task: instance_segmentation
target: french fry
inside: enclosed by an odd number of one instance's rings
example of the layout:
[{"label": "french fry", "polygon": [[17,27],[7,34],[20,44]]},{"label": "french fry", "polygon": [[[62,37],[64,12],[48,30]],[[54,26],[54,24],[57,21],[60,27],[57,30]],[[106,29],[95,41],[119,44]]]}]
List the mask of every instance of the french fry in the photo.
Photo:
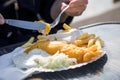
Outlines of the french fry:
[{"label": "french fry", "polygon": [[65,30],[66,31],[72,30],[71,29],[71,27],[65,23],[64,22],[63,27]]},{"label": "french fry", "polygon": [[50,24],[48,23],[47,22],[44,30],[46,35],[47,34],[48,35],[51,30]]},{"label": "french fry", "polygon": [[98,56],[101,55],[103,51],[102,50],[98,50],[94,53]]},{"label": "french fry", "polygon": [[87,49],[90,51],[97,51],[98,46],[97,45],[93,45]]},{"label": "french fry", "polygon": [[97,50],[102,50],[102,46],[99,39],[97,39],[95,43],[98,47]]},{"label": "french fry", "polygon": [[36,48],[37,48],[38,44],[37,41],[36,43],[27,48],[27,49],[23,52],[28,54],[31,50],[32,50]]},{"label": "french fry", "polygon": [[88,47],[90,47],[95,44],[95,39],[90,39],[88,42],[87,48]]},{"label": "french fry", "polygon": [[82,40],[88,38],[89,33],[88,35],[88,33],[84,33],[84,34],[77,37],[76,40]]},{"label": "french fry", "polygon": [[89,37],[89,40],[95,38],[95,34],[91,34],[87,37]]},{"label": "french fry", "polygon": [[86,62],[91,60],[94,56],[93,54],[87,52],[83,57],[83,62]]},{"label": "french fry", "polygon": [[47,36],[43,35],[38,35],[37,37],[38,41],[36,42],[41,41],[47,41],[48,40]]},{"label": "french fry", "polygon": [[75,45],[81,47],[79,46],[84,45],[88,43],[88,39],[84,39],[86,40],[75,40],[74,43]]},{"label": "french fry", "polygon": [[96,40],[99,40],[101,45],[102,48],[104,44],[104,42],[102,41],[103,40],[99,38],[101,37],[97,37]]},{"label": "french fry", "polygon": [[35,22],[39,22],[44,24],[47,23],[42,20],[37,21]]},{"label": "french fry", "polygon": [[34,37],[31,37],[25,44],[20,47],[26,48],[31,46],[34,41]]},{"label": "french fry", "polygon": [[39,22],[42,23],[46,25],[44,29],[43,30],[39,30],[37,31],[45,35],[48,35],[51,30],[50,24],[43,21],[44,20],[40,20],[35,22]]}]

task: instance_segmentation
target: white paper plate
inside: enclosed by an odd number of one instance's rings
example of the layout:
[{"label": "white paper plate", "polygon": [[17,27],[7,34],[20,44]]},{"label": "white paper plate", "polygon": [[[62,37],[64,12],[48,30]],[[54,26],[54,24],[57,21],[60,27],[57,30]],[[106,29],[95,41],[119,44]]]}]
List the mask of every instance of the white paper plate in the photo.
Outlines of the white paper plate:
[{"label": "white paper plate", "polygon": [[[102,55],[96,58],[95,59],[88,62],[84,62],[84,63],[79,63],[80,64],[73,65],[68,67],[64,67],[64,68],[56,68],[56,69],[35,68],[34,67],[31,69],[31,68],[27,69],[29,71],[30,70],[31,73],[31,70],[33,70],[32,72],[36,72],[37,71],[39,74],[40,72],[56,72],[56,71],[69,70],[69,69],[75,69],[76,68],[78,68],[93,62],[101,58],[102,57],[106,54],[106,49],[105,48],[103,48],[103,52]],[[23,57],[23,54],[18,54],[18,53],[14,54],[14,56],[13,56],[13,62],[15,65],[18,65],[17,61],[15,61],[17,57],[18,58],[17,60],[19,60],[19,58],[23,59],[21,57]],[[21,52],[24,51],[24,49],[19,52]],[[43,54],[44,55],[44,53]],[[18,58],[18,57],[20,57]],[[25,54],[24,54],[25,55]],[[45,54],[46,55],[46,54]],[[24,71],[24,70],[23,71]],[[25,71],[26,71],[26,70]]]}]

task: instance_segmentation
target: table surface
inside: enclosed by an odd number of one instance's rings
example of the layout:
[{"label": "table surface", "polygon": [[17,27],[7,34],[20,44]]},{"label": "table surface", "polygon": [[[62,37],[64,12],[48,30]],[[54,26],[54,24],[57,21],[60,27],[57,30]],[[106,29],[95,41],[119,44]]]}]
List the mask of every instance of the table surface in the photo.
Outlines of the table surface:
[{"label": "table surface", "polygon": [[[66,71],[50,72],[47,73],[45,72],[37,74],[34,74],[34,75],[27,78],[24,80],[35,80],[48,79],[52,80],[50,79],[60,79],[64,80],[68,79],[72,80],[70,79],[83,80],[120,80],[120,62],[119,64],[120,58],[120,36],[119,38],[120,32],[120,23],[97,23],[99,24],[94,24],[81,27],[79,29],[83,31],[84,32],[92,33],[96,34],[96,35],[101,37],[104,41],[107,49],[107,54],[106,54],[101,58],[98,60],[94,62],[79,68],[67,70]],[[25,42],[17,44],[16,44],[9,46],[4,47],[0,49],[0,53],[1,55],[7,53],[11,51],[17,47],[23,44]]]}]

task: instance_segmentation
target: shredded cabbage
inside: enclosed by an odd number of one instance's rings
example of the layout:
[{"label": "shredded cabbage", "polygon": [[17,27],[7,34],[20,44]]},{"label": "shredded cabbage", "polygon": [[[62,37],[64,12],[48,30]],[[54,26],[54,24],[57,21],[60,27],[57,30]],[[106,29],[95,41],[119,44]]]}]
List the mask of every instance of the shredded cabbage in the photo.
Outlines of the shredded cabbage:
[{"label": "shredded cabbage", "polygon": [[41,57],[43,56],[35,58],[34,60],[37,65],[37,67],[41,68],[39,67],[43,68],[47,68],[49,69],[60,68],[67,67],[71,65],[77,64],[77,60],[74,58],[70,58],[66,55],[62,53],[57,53],[51,56],[45,57]]},{"label": "shredded cabbage", "polygon": [[66,55],[62,53],[57,52],[57,53],[53,55],[49,55],[44,51],[40,49],[33,49],[33,50],[29,52],[29,54],[22,53],[18,55],[13,58],[13,62],[15,63],[16,67],[21,68],[28,68],[26,69],[31,68],[44,68],[51,69],[60,68],[67,67],[71,65],[77,64],[77,59],[75,58],[69,58],[68,55]]}]

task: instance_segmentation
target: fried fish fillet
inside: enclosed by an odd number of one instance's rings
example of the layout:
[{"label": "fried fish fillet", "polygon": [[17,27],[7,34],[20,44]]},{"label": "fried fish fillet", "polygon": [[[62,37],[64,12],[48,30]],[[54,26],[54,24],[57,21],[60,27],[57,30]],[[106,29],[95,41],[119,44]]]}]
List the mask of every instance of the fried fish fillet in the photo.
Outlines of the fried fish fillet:
[{"label": "fried fish fillet", "polygon": [[43,50],[50,54],[54,54],[58,51],[64,46],[67,45],[67,42],[63,41],[39,41],[41,42],[37,42],[23,52],[27,53],[33,49],[36,48],[42,49]]}]

